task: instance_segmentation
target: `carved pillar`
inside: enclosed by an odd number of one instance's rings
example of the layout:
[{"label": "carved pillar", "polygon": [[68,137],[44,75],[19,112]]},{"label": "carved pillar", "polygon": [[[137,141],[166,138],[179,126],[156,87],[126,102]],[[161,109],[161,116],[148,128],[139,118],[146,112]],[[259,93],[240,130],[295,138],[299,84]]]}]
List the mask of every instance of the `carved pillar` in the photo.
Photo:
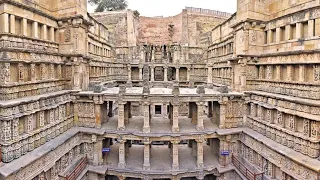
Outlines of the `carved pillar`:
[{"label": "carved pillar", "polygon": [[144,145],[144,158],[143,169],[146,170],[150,170],[150,143],[149,138],[145,138]]},{"label": "carved pillar", "polygon": [[187,80],[189,83],[190,79],[190,74],[191,68],[189,66],[187,69]]},{"label": "carved pillar", "polygon": [[285,40],[288,40],[292,39],[291,34],[292,34],[292,30],[291,25],[286,25],[285,28]]},{"label": "carved pillar", "polygon": [[125,110],[124,107],[125,103],[123,102],[118,102],[118,127],[117,129],[122,131],[125,130],[125,126],[124,122],[125,123],[124,115],[125,111],[124,113]]},{"label": "carved pillar", "polygon": [[220,113],[219,128],[224,129],[225,127],[226,111],[228,99],[228,97],[223,97],[221,101],[219,101],[220,107]]},{"label": "carved pillar", "polygon": [[121,168],[125,168],[126,164],[125,157],[125,144],[126,140],[120,140],[119,147],[119,160],[118,167]]},{"label": "carved pillar", "polygon": [[309,20],[308,23],[308,37],[313,37],[315,35],[315,31],[314,26],[315,28],[314,23],[315,25],[315,20],[311,19],[313,20]]},{"label": "carved pillar", "polygon": [[199,131],[203,131],[204,129],[203,120],[204,116],[203,118],[204,112],[203,113],[204,107],[204,102],[197,102],[197,124],[196,129]]},{"label": "carved pillar", "polygon": [[208,73],[207,84],[212,84],[213,83],[212,74],[213,72],[212,67],[208,67]]},{"label": "carved pillar", "polygon": [[299,39],[303,37],[303,33],[302,35],[303,31],[303,28],[302,23],[298,22],[300,23],[296,23],[296,37],[292,39]]},{"label": "carved pillar", "polygon": [[305,80],[305,66],[303,65],[299,65],[299,80],[300,82],[304,82]]},{"label": "carved pillar", "polygon": [[10,63],[3,63],[3,66],[0,66],[1,67],[0,72],[0,79],[3,84],[7,84],[10,83]]},{"label": "carved pillar", "polygon": [[151,81],[154,81],[154,76],[155,78],[154,73],[154,67],[152,66],[150,66],[151,70]]},{"label": "carved pillar", "polygon": [[97,128],[101,128],[102,124],[101,117],[101,106],[102,102],[99,102],[99,97],[94,97],[94,103],[95,119],[95,127]]},{"label": "carved pillar", "polygon": [[1,33],[9,33],[9,15],[6,13],[4,13],[0,15],[0,22],[2,26],[0,26]]},{"label": "carved pillar", "polygon": [[45,40],[49,40],[46,38],[48,37],[47,34],[48,34],[47,29],[47,25],[43,24],[41,27],[41,33],[42,31],[41,35],[41,39]]},{"label": "carved pillar", "polygon": [[178,103],[174,103],[172,107],[173,108],[172,125],[172,132],[179,132],[179,118],[178,120],[179,116],[179,105]]},{"label": "carved pillar", "polygon": [[281,40],[281,28],[279,27],[277,28],[276,29],[276,43],[279,43]]},{"label": "carved pillar", "polygon": [[204,164],[203,163],[203,139],[198,139],[197,141],[196,139],[197,145],[197,167],[199,168],[203,168]]},{"label": "carved pillar", "polygon": [[128,82],[131,82],[132,81],[131,72],[131,66],[128,66]]},{"label": "carved pillar", "polygon": [[12,121],[10,120],[8,121],[2,121],[1,126],[1,131],[2,129],[1,136],[1,140],[3,143],[6,142],[10,141],[12,138],[12,134],[11,130],[12,131],[11,127]]},{"label": "carved pillar", "polygon": [[93,165],[101,165],[103,163],[102,150],[103,145],[102,140],[101,138],[97,138],[96,135],[92,135],[93,143],[94,141],[93,161]]},{"label": "carved pillar", "polygon": [[144,121],[143,132],[148,133],[150,132],[150,103],[146,102],[143,103],[143,107]]},{"label": "carved pillar", "polygon": [[281,80],[281,67],[282,66],[278,65],[276,67],[276,75],[275,80]]},{"label": "carved pillar", "polygon": [[180,82],[179,81],[179,75],[180,77],[179,73],[180,75],[179,71],[180,73],[180,68],[178,66],[176,69],[176,81]]},{"label": "carved pillar", "polygon": [[39,38],[38,35],[38,22],[34,21],[32,25],[32,37],[35,38]]},{"label": "carved pillar", "polygon": [[172,145],[172,169],[174,170],[178,170],[179,168],[179,151],[178,144],[179,146],[179,141],[171,141]]},{"label": "carved pillar", "polygon": [[292,65],[287,65],[286,69],[287,67],[287,79],[285,79],[289,82],[291,82],[293,80],[292,75],[293,75],[292,72]]},{"label": "carved pillar", "polygon": [[139,66],[139,80],[142,81],[143,77],[143,70],[142,72],[143,68]]},{"label": "carved pillar", "polygon": [[272,30],[268,30],[267,33],[267,41],[268,43],[272,43],[273,41],[273,39]]},{"label": "carved pillar", "polygon": [[55,32],[54,27],[50,27],[49,31],[49,35],[50,39],[49,40],[53,42],[55,41]]},{"label": "carved pillar", "polygon": [[168,67],[164,67],[164,82],[167,82],[168,80]]},{"label": "carved pillar", "polygon": [[12,15],[11,13],[10,18],[10,33],[15,34],[16,33],[15,28],[15,15]]}]

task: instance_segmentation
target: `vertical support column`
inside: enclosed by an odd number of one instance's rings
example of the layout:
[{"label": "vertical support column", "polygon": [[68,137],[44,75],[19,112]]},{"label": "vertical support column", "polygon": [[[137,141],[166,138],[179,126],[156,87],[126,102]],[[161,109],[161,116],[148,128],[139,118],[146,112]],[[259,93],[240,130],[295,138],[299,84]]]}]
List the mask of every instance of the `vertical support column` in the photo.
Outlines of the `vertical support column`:
[{"label": "vertical support column", "polygon": [[212,67],[208,67],[208,75],[207,84],[209,85],[213,83],[212,75],[213,71]]},{"label": "vertical support column", "polygon": [[299,80],[300,82],[304,82],[305,80],[305,66],[303,65],[299,65]]},{"label": "vertical support column", "polygon": [[124,116],[124,107],[125,103],[123,102],[118,102],[118,127],[117,129],[122,131],[125,130],[124,119],[125,121]]},{"label": "vertical support column", "polygon": [[275,80],[281,80],[281,67],[282,66],[278,65],[276,67],[276,75]]},{"label": "vertical support column", "polygon": [[279,43],[281,40],[281,28],[279,27],[277,28],[276,29],[276,43]]},{"label": "vertical support column", "polygon": [[15,15],[12,15],[11,13],[10,18],[10,33],[12,34],[16,34],[15,27]]},{"label": "vertical support column", "polygon": [[139,80],[142,81],[143,77],[143,70],[142,72],[143,68],[139,66]]},{"label": "vertical support column", "polygon": [[132,81],[131,72],[131,66],[128,66],[128,82],[130,83]]},{"label": "vertical support column", "polygon": [[204,113],[203,114],[204,106],[204,102],[197,102],[197,124],[196,129],[199,131],[203,131],[204,129],[203,121],[203,117]]},{"label": "vertical support column", "polygon": [[49,31],[50,35],[49,37],[51,38],[49,40],[53,42],[55,41],[55,34],[54,27],[50,27]]},{"label": "vertical support column", "polygon": [[24,36],[28,36],[27,29],[27,20],[28,19],[24,18],[22,20],[22,35]]},{"label": "vertical support column", "polygon": [[100,123],[102,122],[101,119],[101,103],[98,102],[99,98],[100,97],[93,97],[98,99],[95,100],[94,111],[95,109],[95,127],[97,128],[101,128],[102,124]]},{"label": "vertical support column", "polygon": [[220,112],[219,127],[220,129],[224,129],[225,127],[225,121],[226,117],[225,117],[227,105],[228,99],[228,97],[223,97],[221,101],[219,101],[220,107]]},{"label": "vertical support column", "polygon": [[204,164],[203,163],[203,141],[204,143],[203,139],[199,138],[201,139],[197,139],[196,141],[197,143],[197,167],[199,168],[203,168]]},{"label": "vertical support column", "polygon": [[39,38],[38,35],[38,22],[34,21],[32,25],[32,37],[35,38]]},{"label": "vertical support column", "polygon": [[296,23],[296,37],[293,39],[298,39],[302,38],[302,36],[303,28],[302,23]]},{"label": "vertical support column", "polygon": [[4,13],[0,15],[0,24],[3,26],[0,26],[1,33],[9,33],[9,15],[6,13]]},{"label": "vertical support column", "polygon": [[145,138],[144,145],[144,158],[143,169],[146,170],[150,170],[150,143],[149,138]]},{"label": "vertical support column", "polygon": [[168,67],[164,67],[164,82],[167,82],[168,80]]},{"label": "vertical support column", "polygon": [[97,138],[96,135],[92,135],[92,137],[94,144],[94,148],[93,163],[95,165],[101,165],[103,163],[102,150],[103,145],[102,140],[101,138]]},{"label": "vertical support column", "polygon": [[286,25],[285,28],[285,40],[289,40],[293,38],[292,36],[291,38],[292,30],[291,25]]},{"label": "vertical support column", "polygon": [[120,140],[119,149],[119,158],[118,167],[121,168],[125,168],[126,164],[125,157],[125,144],[126,140]]},{"label": "vertical support column", "polygon": [[311,19],[313,20],[309,20],[308,23],[308,37],[312,37],[315,36],[315,27],[314,29],[315,25],[315,20]]},{"label": "vertical support column", "polygon": [[31,64],[30,67],[30,78],[31,76],[30,80],[33,82],[37,81],[36,80],[35,68],[35,64]]},{"label": "vertical support column", "polygon": [[148,133],[150,132],[150,110],[149,112],[150,108],[150,103],[146,102],[143,103],[143,107],[144,121],[143,132]]},{"label": "vertical support column", "polygon": [[48,33],[47,30],[47,25],[43,24],[41,28],[42,33],[40,34],[42,35],[41,39],[45,40],[49,40],[46,38],[48,37],[47,34]]},{"label": "vertical support column", "polygon": [[172,145],[172,169],[174,170],[178,170],[179,168],[179,149],[178,147],[179,141],[171,141]]},{"label": "vertical support column", "polygon": [[168,104],[167,106],[167,103],[163,103],[162,108],[162,114],[164,117],[168,117],[167,108]]},{"label": "vertical support column", "polygon": [[151,70],[151,81],[154,81],[154,67],[152,66],[150,66]]},{"label": "vertical support column", "polygon": [[189,66],[187,69],[187,80],[189,83],[190,79],[190,74],[191,68]]},{"label": "vertical support column", "polygon": [[293,78],[292,77],[292,67],[293,69],[292,65],[287,65],[287,77],[286,81],[291,82]]},{"label": "vertical support column", "polygon": [[179,74],[180,70],[180,67],[176,67],[176,82],[177,80],[179,83],[179,79],[180,75],[179,76],[180,72]]},{"label": "vertical support column", "polygon": [[267,33],[267,43],[272,43],[273,41],[273,39],[272,30],[268,30]]},{"label": "vertical support column", "polygon": [[179,118],[178,120],[179,116],[179,104],[177,103],[173,103],[172,109],[173,107],[173,112],[172,116],[173,114],[172,121],[172,132],[179,132]]}]

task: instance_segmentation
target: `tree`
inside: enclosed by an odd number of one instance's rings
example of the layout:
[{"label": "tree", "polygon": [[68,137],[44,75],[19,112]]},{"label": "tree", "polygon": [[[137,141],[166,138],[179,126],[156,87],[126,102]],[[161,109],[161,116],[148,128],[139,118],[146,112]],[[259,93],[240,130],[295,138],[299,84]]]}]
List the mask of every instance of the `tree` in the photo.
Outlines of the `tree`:
[{"label": "tree", "polygon": [[95,12],[112,11],[123,10],[127,8],[128,4],[127,0],[88,0],[88,2],[92,5],[96,6]]}]

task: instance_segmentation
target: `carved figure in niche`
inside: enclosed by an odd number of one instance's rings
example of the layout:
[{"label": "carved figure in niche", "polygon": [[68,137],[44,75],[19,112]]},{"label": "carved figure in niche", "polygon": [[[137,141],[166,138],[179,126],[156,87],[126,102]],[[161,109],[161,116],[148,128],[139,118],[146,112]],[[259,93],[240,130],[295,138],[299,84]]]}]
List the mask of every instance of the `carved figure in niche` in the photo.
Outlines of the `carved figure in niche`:
[{"label": "carved figure in niche", "polygon": [[65,38],[65,42],[70,42],[71,40],[71,30],[68,28],[67,28],[64,33]]}]

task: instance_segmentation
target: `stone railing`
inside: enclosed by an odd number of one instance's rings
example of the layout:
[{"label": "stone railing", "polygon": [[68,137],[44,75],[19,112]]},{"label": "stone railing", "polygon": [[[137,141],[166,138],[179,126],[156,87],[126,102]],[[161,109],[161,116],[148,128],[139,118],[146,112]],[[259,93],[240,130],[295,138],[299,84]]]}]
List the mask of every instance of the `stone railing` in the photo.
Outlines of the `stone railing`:
[{"label": "stone railing", "polygon": [[300,137],[293,132],[285,131],[281,129],[283,128],[277,128],[269,124],[268,123],[251,116],[248,116],[247,119],[246,126],[273,140],[274,141],[295,150],[296,151],[316,159],[320,154],[320,146],[319,142],[313,142]]},{"label": "stone railing", "polygon": [[277,81],[263,80],[247,80],[247,86],[248,90],[257,91],[262,91],[272,93],[281,94],[291,96],[317,100],[320,99],[320,89],[318,84],[306,83],[300,82],[302,83],[283,82]]},{"label": "stone railing", "polygon": [[59,48],[58,43],[42,40],[32,38],[28,38],[15,35],[5,34],[0,36],[0,48],[19,49],[19,50],[23,49],[26,50],[30,50],[44,52],[58,53],[59,50],[57,49]]},{"label": "stone railing", "polygon": [[235,167],[249,180],[263,180],[263,174],[265,173],[261,172],[255,172],[255,170],[252,170],[254,169],[247,166],[249,165],[246,165],[246,162],[242,161],[241,162],[239,158],[238,158],[233,155],[232,156],[232,162]]},{"label": "stone railing", "polygon": [[22,84],[20,83],[13,83],[8,85],[4,85],[0,86],[0,100],[8,100],[26,97],[31,96],[39,95],[52,92],[60,91],[65,89],[66,81],[62,80],[52,80],[48,81],[41,82],[43,81],[33,82],[27,82]]}]

